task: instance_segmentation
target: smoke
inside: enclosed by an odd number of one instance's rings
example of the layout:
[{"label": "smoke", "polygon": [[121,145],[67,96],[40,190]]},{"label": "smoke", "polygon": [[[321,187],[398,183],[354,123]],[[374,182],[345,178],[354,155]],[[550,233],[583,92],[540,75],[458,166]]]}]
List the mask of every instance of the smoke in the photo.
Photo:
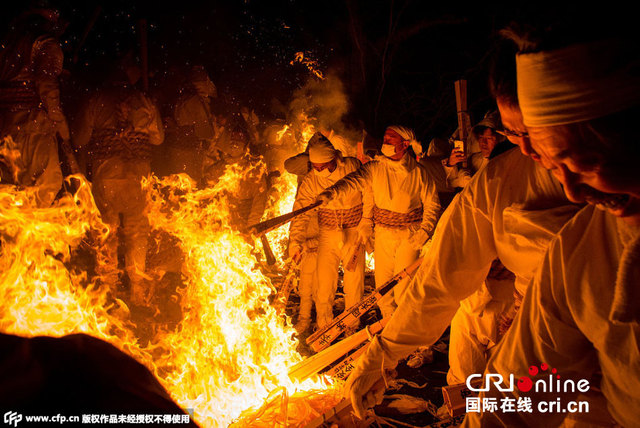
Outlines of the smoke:
[{"label": "smoke", "polygon": [[343,121],[350,109],[350,104],[342,82],[334,71],[329,71],[323,80],[312,77],[301,87],[295,91],[289,105],[289,116],[294,128],[301,128],[305,122],[311,123],[315,128],[329,138],[337,149],[341,150],[344,155],[354,156],[356,143],[359,137],[358,132],[348,128]]}]

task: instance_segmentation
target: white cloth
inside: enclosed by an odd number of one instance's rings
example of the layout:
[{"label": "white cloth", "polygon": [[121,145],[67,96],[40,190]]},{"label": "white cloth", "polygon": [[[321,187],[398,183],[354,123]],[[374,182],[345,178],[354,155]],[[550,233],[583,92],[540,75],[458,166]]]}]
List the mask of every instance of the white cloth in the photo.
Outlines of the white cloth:
[{"label": "white cloth", "polygon": [[[434,233],[429,251],[415,276],[408,286],[396,312],[381,334],[378,346],[371,346],[362,356],[350,378],[357,388],[364,389],[357,377],[375,370],[379,371],[383,361],[390,368],[420,346],[429,346],[436,342],[449,324],[459,306],[459,302],[473,293],[482,285],[494,259],[499,258],[506,268],[516,275],[516,284],[527,284],[539,266],[548,242],[577,209],[568,202],[560,184],[551,174],[515,148],[493,159],[476,175],[465,189],[457,195],[443,215]],[[522,220],[505,221],[505,211]]]},{"label": "white cloth", "polygon": [[483,286],[460,303],[460,305],[451,322],[449,348],[449,370],[447,374],[447,381],[449,385],[466,382],[467,377],[472,374],[484,372],[490,352],[500,340],[499,325],[502,316],[513,304],[514,279],[503,279],[487,278]]},{"label": "white cloth", "polygon": [[[425,168],[417,163],[408,153],[399,161],[393,161],[383,156],[379,156],[374,160],[369,162],[353,173],[345,177],[327,190],[332,193],[334,200],[353,191],[362,192],[365,198],[370,195],[377,207],[399,213],[408,213],[422,206],[424,211],[420,227],[425,230],[431,235],[433,231],[440,212],[440,205],[434,182]],[[367,211],[365,206],[364,218],[372,218],[372,211]]]},{"label": "white cloth", "polygon": [[[514,373],[515,379],[528,375],[528,367],[543,362],[556,369],[563,379],[590,379],[599,369],[603,375],[600,385],[591,383],[592,388],[599,386],[607,400],[610,413],[620,425],[627,427],[640,427],[638,412],[640,405],[640,350],[638,343],[640,328],[637,322],[622,323],[610,321],[609,316],[614,305],[614,286],[622,255],[640,237],[640,229],[627,226],[622,220],[592,206],[587,206],[571,220],[552,243],[539,271],[528,290],[518,316],[487,365],[487,372],[506,374]],[[485,413],[481,422],[478,414],[469,414],[466,426],[488,425],[525,426],[555,426],[564,413],[538,413],[534,409],[533,413]],[[534,402],[544,399],[556,399],[559,395],[563,403],[575,399],[575,394],[567,393],[547,395],[533,392],[526,393]],[[517,397],[518,388],[512,393],[501,393],[494,388],[486,395]],[[640,264],[632,268],[638,273]],[[637,288],[638,283],[627,285]],[[636,302],[635,313],[640,311]]]},{"label": "white cloth", "polygon": [[[333,315],[333,305],[338,283],[338,272],[340,264],[346,264],[353,253],[353,248],[357,245],[359,236],[357,228],[338,230],[325,229],[321,227],[319,237],[316,276],[317,291],[315,295],[315,300],[318,327],[322,327],[331,322]],[[344,269],[343,280],[343,289],[345,297],[345,309],[361,301],[364,291],[364,250],[358,254],[355,268],[351,271]]]},{"label": "white cloth", "polygon": [[[408,153],[399,161],[393,161],[385,157],[380,157],[366,164],[354,173],[349,175],[329,189],[336,199],[357,189],[365,194],[372,194],[375,205],[380,208],[400,213],[407,213],[418,208],[423,207],[423,219],[418,228],[405,230],[389,229],[376,224],[374,231],[375,282],[378,288],[419,257],[420,250],[415,248],[410,238],[421,229],[431,236],[440,212],[440,205],[435,183],[425,168],[419,164]],[[390,315],[397,305],[397,300],[404,292],[408,279],[405,279],[395,286],[393,290],[378,303],[384,316]],[[365,218],[371,218],[372,214],[365,210]]]},{"label": "white cloth", "polygon": [[[305,207],[313,203],[319,194],[345,176],[359,169],[361,164],[357,159],[348,157],[346,158],[338,158],[336,168],[329,177],[321,177],[312,170],[304,177],[299,187],[294,204],[293,210]],[[364,195],[356,190],[351,190],[333,199],[321,207],[325,209],[338,210],[349,209],[364,203],[364,213],[371,212],[372,208],[372,201],[370,195]],[[290,242],[302,243],[306,238],[306,231],[309,220],[312,215],[316,216],[317,210],[312,210],[293,219],[290,229]]]},{"label": "white cloth", "polygon": [[525,125],[536,127],[561,125],[585,121],[622,111],[640,104],[640,77],[638,70],[640,62],[636,40],[623,42],[615,38],[582,44],[577,44],[556,50],[516,55],[518,97]]},{"label": "white cloth", "polygon": [[302,256],[300,263],[300,277],[298,285],[298,294],[300,298],[300,306],[298,320],[306,319],[310,320],[312,307],[317,291],[316,275],[317,259],[317,248],[313,248],[311,252],[309,248],[306,248]]},{"label": "white cloth", "polygon": [[[374,249],[375,265],[375,279],[376,287],[380,287],[388,281],[395,275],[417,260],[420,254],[420,249],[416,249],[410,240],[414,233],[408,229],[401,230],[376,227],[375,230]],[[391,316],[397,307],[397,302],[404,292],[410,279],[406,278],[401,281],[386,295],[377,303],[384,318]]]},{"label": "white cloth", "polygon": [[[321,327],[330,322],[333,316],[333,304],[338,282],[338,270],[341,262],[346,263],[359,237],[357,226],[349,229],[331,229],[320,225],[318,235],[318,247],[315,283],[316,288],[313,296],[316,307],[318,325]],[[294,205],[294,210],[307,206],[314,202],[317,195],[346,175],[358,169],[361,165],[357,159],[338,157],[336,168],[329,177],[321,177],[312,170],[306,175],[300,184]],[[362,298],[364,287],[364,253],[358,257],[359,263],[353,272],[345,270],[343,280],[343,287],[345,294],[345,303],[347,307],[356,303]],[[339,210],[349,209],[364,204],[366,210],[371,211],[371,198],[364,198],[359,191],[350,191],[324,205],[322,209]],[[295,218],[292,222],[290,230],[290,245],[301,246],[307,239],[309,224],[314,217],[317,219],[317,212],[313,210]]]},{"label": "white cloth", "polygon": [[404,139],[402,140],[408,141],[414,152],[416,156],[420,156],[422,153],[422,146],[420,142],[416,140],[415,132],[411,129],[406,127],[394,125],[387,128],[394,131],[400,135]]},{"label": "white cloth", "polygon": [[309,142],[308,148],[309,158],[312,163],[321,164],[329,162],[333,160],[336,156],[336,150],[328,139],[321,134],[316,133]]},{"label": "white cloth", "polygon": [[390,126],[386,129],[391,130],[392,130],[400,135],[403,139],[407,141],[411,141],[416,139],[414,131],[411,129],[406,127],[395,125],[394,126]]}]

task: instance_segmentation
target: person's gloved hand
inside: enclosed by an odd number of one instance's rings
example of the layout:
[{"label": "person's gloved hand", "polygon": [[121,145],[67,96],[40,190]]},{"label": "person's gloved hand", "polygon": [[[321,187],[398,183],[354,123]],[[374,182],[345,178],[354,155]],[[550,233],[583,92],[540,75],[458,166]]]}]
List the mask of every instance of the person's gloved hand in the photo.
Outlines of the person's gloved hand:
[{"label": "person's gloved hand", "polygon": [[296,242],[291,242],[288,250],[290,259],[297,262],[300,258],[302,254],[302,245]]},{"label": "person's gloved hand", "polygon": [[316,197],[315,203],[316,202],[321,202],[320,206],[325,205],[334,198],[332,192],[326,190],[322,192]]},{"label": "person's gloved hand", "polygon": [[354,370],[348,378],[348,382],[345,386],[345,398],[350,399],[355,415],[360,419],[364,420],[368,409],[382,403],[385,390],[385,384],[379,370],[375,373],[362,374]]},{"label": "person's gloved hand", "polygon": [[315,238],[310,238],[305,241],[304,245],[304,249],[313,252],[317,251],[318,245],[319,247],[319,242],[317,238],[313,237]]},{"label": "person's gloved hand", "polygon": [[421,250],[430,237],[429,233],[424,229],[420,228],[409,238],[410,245],[416,250]]},{"label": "person's gloved hand", "polygon": [[373,248],[372,239],[374,231],[373,223],[371,219],[363,217],[360,222],[358,226],[357,230],[359,237],[365,245],[365,248],[368,253],[373,253]]},{"label": "person's gloved hand", "polygon": [[367,409],[381,403],[385,390],[385,383],[383,377],[382,368],[383,354],[378,335],[373,338],[369,347],[356,364],[356,366],[348,378],[343,391],[344,397],[351,400],[352,406],[357,417],[361,419],[365,418]]}]

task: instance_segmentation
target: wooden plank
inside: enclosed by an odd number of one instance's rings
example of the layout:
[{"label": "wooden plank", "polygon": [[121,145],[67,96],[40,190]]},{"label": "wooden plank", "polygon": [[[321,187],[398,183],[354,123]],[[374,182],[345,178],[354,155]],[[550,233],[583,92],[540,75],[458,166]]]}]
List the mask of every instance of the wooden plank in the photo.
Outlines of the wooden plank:
[{"label": "wooden plank", "polygon": [[[466,397],[473,397],[477,396],[477,392],[472,391],[467,387],[466,383],[460,383],[458,384],[450,385],[442,388],[442,391],[445,404],[451,417],[456,417],[466,413]],[[475,379],[472,383],[472,387],[480,387],[482,383],[482,379]]]},{"label": "wooden plank", "polygon": [[355,326],[362,315],[374,307],[382,297],[386,294],[400,281],[407,277],[411,276],[416,272],[422,261],[422,257],[416,260],[416,261],[399,273],[386,283],[369,295],[365,297],[359,302],[347,309],[324,328],[317,331],[306,339],[306,343],[315,351],[318,352],[326,348],[339,336],[349,328]]},{"label": "wooden plank", "polygon": [[362,238],[358,238],[358,240],[353,247],[345,267],[346,271],[352,272],[356,270],[358,259],[364,256],[365,245]]},{"label": "wooden plank", "polygon": [[368,327],[369,333],[365,328],[335,344],[295,365],[289,369],[289,377],[301,381],[314,375],[343,356],[348,352],[368,340],[369,334],[374,335],[381,331],[387,323],[389,318],[386,318],[373,324]]},{"label": "wooden plank", "polygon": [[[458,124],[458,139],[463,142],[464,151],[465,155],[469,155],[468,139],[471,128],[471,120],[468,112],[467,93],[467,80],[461,79],[454,82],[456,100],[456,104]],[[465,168],[467,167],[467,162],[464,162],[462,166]]]},{"label": "wooden plank", "polygon": [[329,370],[324,373],[338,381],[344,382],[349,376],[355,367],[356,360],[368,349],[368,344],[366,344],[348,356]]}]

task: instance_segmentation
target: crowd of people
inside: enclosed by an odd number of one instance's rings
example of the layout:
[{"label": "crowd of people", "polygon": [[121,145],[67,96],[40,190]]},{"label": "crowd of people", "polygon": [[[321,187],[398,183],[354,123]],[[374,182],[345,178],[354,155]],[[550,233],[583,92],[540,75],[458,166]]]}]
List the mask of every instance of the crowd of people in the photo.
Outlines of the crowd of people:
[{"label": "crowd of people", "polygon": [[[407,364],[416,368],[429,359],[430,348],[450,326],[449,384],[466,383],[471,374],[500,374],[504,380],[534,376],[529,367],[543,364],[565,379],[587,379],[592,388],[580,398],[590,403],[592,411],[580,413],[533,411],[469,411],[464,426],[516,426],[565,423],[569,420],[590,426],[640,426],[640,350],[638,346],[640,301],[640,178],[636,166],[639,156],[632,129],[640,104],[638,41],[616,32],[581,37],[577,28],[570,38],[552,28],[510,27],[494,50],[489,84],[497,106],[473,127],[465,147],[452,140],[438,150],[434,141],[425,152],[410,127],[388,125],[378,154],[351,157],[337,149],[333,132],[315,132],[303,153],[282,157],[283,168],[300,178],[293,210],[317,203],[319,207],[295,218],[290,228],[289,257],[300,264],[300,305],[295,329],[302,335],[313,326],[323,328],[334,318],[336,291],[341,281],[347,308],[364,298],[365,253],[374,253],[376,288],[422,257],[422,263],[414,278],[405,278],[377,304],[387,327],[373,339],[346,382],[345,392],[359,418],[383,398],[385,373],[407,357]],[[140,180],[151,173],[189,175],[198,186],[214,185],[230,163],[249,171],[259,158],[254,148],[261,137],[257,117],[246,108],[236,114],[215,115],[210,106],[217,89],[202,66],[189,67],[177,95],[162,107],[136,86],[141,71],[129,54],[120,58],[110,80],[88,99],[70,125],[61,108],[58,78],[62,70],[59,17],[54,11],[40,9],[21,16],[0,53],[0,130],[5,146],[9,140],[20,152],[19,162],[3,165],[2,181],[37,188],[37,204],[49,207],[61,188],[63,175],[57,145],[69,143],[79,158],[80,170],[91,178],[93,195],[105,223],[113,230],[99,253],[97,273],[109,284],[119,282],[117,229],[122,227],[131,304],[149,305],[153,287],[146,271],[148,226]],[[234,196],[233,221],[240,229],[262,220],[271,176],[265,171],[251,176],[252,182]],[[550,400],[551,393],[486,387],[478,398],[515,403],[524,396]],[[578,395],[578,391],[563,391],[563,401]],[[156,158],[167,160],[154,167]]]}]

